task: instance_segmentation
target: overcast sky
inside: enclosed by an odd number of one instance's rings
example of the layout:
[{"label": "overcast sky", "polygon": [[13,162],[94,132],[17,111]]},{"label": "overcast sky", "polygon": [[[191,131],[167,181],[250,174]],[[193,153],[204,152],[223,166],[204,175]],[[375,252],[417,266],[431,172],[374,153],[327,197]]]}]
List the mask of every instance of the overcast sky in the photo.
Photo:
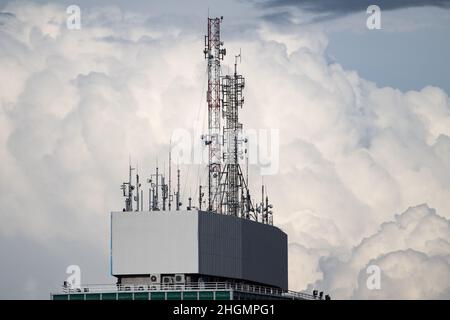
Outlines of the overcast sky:
[{"label": "overcast sky", "polygon": [[[276,1],[272,0],[198,1],[186,7],[185,1],[77,1],[82,13],[82,30],[68,30],[66,8],[74,1],[0,1],[0,255],[0,298],[45,298],[66,279],[65,268],[72,263],[81,266],[83,283],[111,283],[115,280],[109,276],[109,212],[123,209],[120,185],[126,177],[130,154],[142,172],[150,172],[157,158],[166,158],[169,138],[176,129],[192,130],[199,117],[206,114],[203,44],[206,16],[224,15],[222,37],[228,52],[224,70],[233,63],[233,55],[242,52],[240,69],[246,78],[245,103],[241,118],[247,128],[280,130],[280,171],[265,178],[275,210],[275,223],[289,234],[290,287],[294,290],[321,288],[336,298],[450,298],[450,85],[450,1],[380,1],[382,30],[368,30],[366,25],[368,1]],[[366,268],[373,263],[382,269],[381,290],[366,289]],[[198,175],[197,169],[182,165],[183,196],[186,201]],[[253,165],[251,179],[255,192],[259,191],[258,167]]]}]

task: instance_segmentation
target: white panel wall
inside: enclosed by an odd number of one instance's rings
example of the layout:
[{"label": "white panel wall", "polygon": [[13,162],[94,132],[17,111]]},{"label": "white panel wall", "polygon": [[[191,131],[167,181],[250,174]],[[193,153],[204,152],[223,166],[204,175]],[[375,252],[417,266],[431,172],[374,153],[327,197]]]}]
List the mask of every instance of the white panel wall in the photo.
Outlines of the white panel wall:
[{"label": "white panel wall", "polygon": [[164,212],[112,212],[112,221],[111,266],[113,275],[131,275],[155,273],[198,273],[199,269],[198,246],[198,216],[196,211],[179,211],[168,214]]}]

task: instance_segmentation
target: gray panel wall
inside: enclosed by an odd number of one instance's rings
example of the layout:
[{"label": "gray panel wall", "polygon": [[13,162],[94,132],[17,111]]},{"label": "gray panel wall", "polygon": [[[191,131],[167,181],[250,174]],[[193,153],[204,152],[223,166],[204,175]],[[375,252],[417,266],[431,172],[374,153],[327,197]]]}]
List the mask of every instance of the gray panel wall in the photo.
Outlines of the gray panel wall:
[{"label": "gray panel wall", "polygon": [[199,212],[199,257],[200,273],[204,274],[236,278],[242,278],[242,226],[241,219],[222,215]]},{"label": "gray panel wall", "polygon": [[242,221],[243,231],[242,252],[243,278],[251,279],[258,282],[274,284],[283,289],[288,289],[288,263],[287,240],[287,234],[276,228],[251,221],[246,220]]},{"label": "gray panel wall", "polygon": [[284,289],[288,289],[288,266],[287,243],[287,235],[278,228],[247,220],[229,216],[200,212],[199,217],[199,257],[200,273],[204,274],[251,280],[251,281],[273,285]]}]

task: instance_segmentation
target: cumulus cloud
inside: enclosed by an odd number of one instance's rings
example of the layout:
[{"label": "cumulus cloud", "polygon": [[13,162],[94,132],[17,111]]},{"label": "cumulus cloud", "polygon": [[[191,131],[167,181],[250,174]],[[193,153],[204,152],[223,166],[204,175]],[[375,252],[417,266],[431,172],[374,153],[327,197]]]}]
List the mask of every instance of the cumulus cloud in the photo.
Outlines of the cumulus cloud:
[{"label": "cumulus cloud", "polygon": [[[240,70],[246,77],[246,96],[242,119],[247,128],[280,128],[280,173],[264,178],[275,209],[275,222],[290,234],[290,284],[292,289],[305,289],[314,285],[342,298],[443,297],[450,283],[444,268],[448,262],[448,223],[450,204],[450,108],[447,93],[431,85],[419,91],[402,92],[389,87],[381,88],[336,63],[330,64],[325,57],[327,36],[314,28],[284,33],[261,21],[256,29],[246,29],[238,38],[234,31],[228,40],[225,28],[223,36],[228,53],[243,51]],[[172,131],[178,128],[190,128],[199,113],[206,113],[204,89],[205,65],[202,53],[203,35],[196,30],[124,11],[116,7],[95,8],[83,12],[82,30],[67,30],[65,8],[58,5],[36,5],[25,1],[6,5],[0,19],[0,81],[4,84],[0,88],[0,194],[2,243],[16,244],[1,247],[3,257],[15,251],[25,261],[30,251],[42,252],[43,259],[33,259],[39,271],[27,270],[14,276],[2,271],[12,289],[0,292],[4,296],[27,291],[46,292],[49,279],[41,274],[59,269],[61,273],[52,278],[51,286],[63,281],[65,266],[79,263],[84,271],[95,269],[97,274],[108,273],[108,212],[123,207],[119,186],[125,178],[130,153],[142,172],[149,172],[158,158],[161,167],[167,155],[168,141]],[[363,286],[365,265],[376,262],[383,270],[385,290],[366,292]],[[430,288],[416,289],[406,283],[413,273],[419,273]],[[184,198],[189,194],[189,184],[197,183],[197,176],[184,167]],[[438,213],[424,207],[410,209],[391,223],[395,213],[425,202]],[[429,267],[443,274],[440,283],[423,271]],[[255,165],[250,176],[253,187],[260,183]],[[235,61],[231,53],[224,62],[230,65]],[[82,282],[98,282],[91,275]],[[408,271],[399,276],[402,267]]]},{"label": "cumulus cloud", "polygon": [[[375,234],[362,240],[360,244],[353,248],[350,257],[342,260],[335,256],[322,259],[319,263],[325,277],[314,285],[320,287],[327,288],[331,294],[338,298],[374,299],[378,298],[391,299],[450,299],[450,220],[440,216],[426,205],[420,205],[408,209],[403,213],[395,216],[395,220],[383,223]],[[368,267],[373,265],[378,266],[381,272],[380,289],[372,289],[366,285],[369,276]]]}]

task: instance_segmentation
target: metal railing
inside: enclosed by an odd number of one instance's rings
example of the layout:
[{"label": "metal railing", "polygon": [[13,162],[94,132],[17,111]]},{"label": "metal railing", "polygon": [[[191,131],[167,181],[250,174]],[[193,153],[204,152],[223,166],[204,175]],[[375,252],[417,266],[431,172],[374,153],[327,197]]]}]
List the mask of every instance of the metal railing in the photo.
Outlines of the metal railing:
[{"label": "metal railing", "polygon": [[281,297],[285,299],[294,299],[319,300],[319,297],[308,293],[277,289],[276,288],[250,284],[219,282],[202,282],[204,283],[168,284],[163,283],[141,284],[138,285],[134,284],[103,284],[83,285],[78,288],[73,288],[65,286],[61,287],[64,294],[91,293],[125,292],[142,292],[165,291],[175,290],[180,291],[196,291],[231,290],[239,292]]}]

